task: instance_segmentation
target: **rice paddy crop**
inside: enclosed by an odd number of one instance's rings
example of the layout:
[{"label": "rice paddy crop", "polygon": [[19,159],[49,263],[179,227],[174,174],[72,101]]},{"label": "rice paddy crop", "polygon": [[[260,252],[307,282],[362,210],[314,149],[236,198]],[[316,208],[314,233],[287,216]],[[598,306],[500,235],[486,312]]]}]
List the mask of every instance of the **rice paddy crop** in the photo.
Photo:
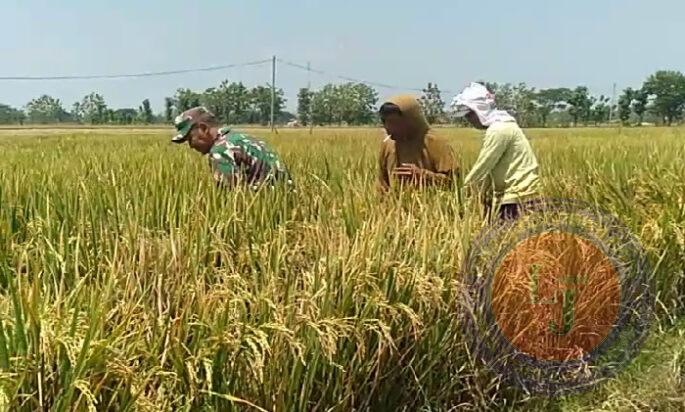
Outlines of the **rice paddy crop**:
[{"label": "rice paddy crop", "polygon": [[[298,186],[296,194],[279,190],[222,192],[213,186],[205,160],[185,146],[171,145],[170,132],[58,131],[0,131],[0,405],[10,410],[114,410],[151,411],[202,410],[335,411],[366,410],[463,410],[529,408],[537,402],[506,386],[471,357],[462,337],[458,314],[459,270],[469,244],[483,224],[479,202],[466,198],[462,205],[455,191],[408,192],[383,198],[376,192],[377,156],[382,135],[375,129],[323,129],[313,131],[281,130],[279,135],[256,131],[284,157]],[[677,323],[685,305],[685,129],[556,129],[527,131],[538,156],[545,196],[578,199],[600,206],[621,219],[637,237],[653,262],[659,324],[664,328]],[[465,173],[478,155],[478,133],[470,130],[439,129],[453,144]]]}]

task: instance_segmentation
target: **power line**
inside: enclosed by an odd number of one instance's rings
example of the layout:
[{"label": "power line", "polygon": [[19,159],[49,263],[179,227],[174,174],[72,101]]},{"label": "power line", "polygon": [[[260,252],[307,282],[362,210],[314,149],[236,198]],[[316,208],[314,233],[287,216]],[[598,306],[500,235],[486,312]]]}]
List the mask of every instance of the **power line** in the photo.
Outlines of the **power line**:
[{"label": "power line", "polygon": [[[197,68],[151,72],[116,74],[84,75],[48,76],[0,76],[0,81],[44,81],[67,80],[95,80],[112,79],[135,78],[144,78],[202,72],[219,71],[233,68],[257,66],[274,63],[273,58],[249,62]],[[355,78],[312,68],[310,62],[305,65],[278,58],[276,60],[284,65],[304,71],[308,72],[308,83],[310,83],[309,75],[312,73],[335,78],[346,81],[365,84],[374,87],[387,89],[419,92],[423,92],[423,88],[409,87],[404,87],[372,81]],[[442,93],[454,93],[449,90],[443,90]]]},{"label": "power line", "polygon": [[[155,77],[191,73],[217,71],[233,68],[255,66],[273,63],[273,58],[249,62],[188,69],[151,72],[118,74],[84,75],[44,76],[0,76],[0,81],[44,81],[67,80],[93,80],[114,79]],[[311,73],[332,77],[346,81],[360,83],[375,87],[396,90],[408,90],[418,92],[422,92],[423,88],[409,87],[404,87],[350,77],[321,70],[312,68],[310,63],[304,65],[278,58],[277,61],[288,66]],[[452,93],[452,91],[447,90],[443,90],[443,93]]]},{"label": "power line", "polygon": [[257,66],[272,62],[272,59],[267,59],[252,62],[214,66],[200,68],[153,72],[126,74],[89,75],[57,76],[0,76],[0,81],[34,81],[72,80],[88,80],[105,79],[132,78],[153,77],[187,73],[215,71],[239,67]]},{"label": "power line", "polygon": [[[376,82],[372,81],[362,80],[346,76],[335,74],[312,68],[309,64],[307,66],[278,58],[278,61],[283,64],[291,67],[321,75],[333,77],[343,80],[352,82],[361,83],[376,87],[397,90],[408,90],[422,92],[424,89],[412,87],[403,87]],[[451,91],[447,90],[443,90],[442,93],[454,93]]]},{"label": "power line", "polygon": [[408,90],[421,91],[421,89],[411,88],[407,88],[390,85],[369,81],[355,79],[345,76],[329,73],[322,70],[316,69],[299,64],[284,60],[279,58],[278,60],[279,62],[291,67],[322,75],[327,76],[335,77],[343,80],[356,82],[378,87],[400,90]]}]

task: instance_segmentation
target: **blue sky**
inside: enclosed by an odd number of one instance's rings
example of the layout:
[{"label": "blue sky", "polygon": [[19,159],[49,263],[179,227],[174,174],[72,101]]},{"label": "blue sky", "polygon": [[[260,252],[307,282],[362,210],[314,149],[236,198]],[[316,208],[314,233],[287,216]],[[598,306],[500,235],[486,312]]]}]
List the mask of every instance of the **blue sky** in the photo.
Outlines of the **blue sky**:
[{"label": "blue sky", "polygon": [[[555,0],[485,1],[433,0],[413,1],[217,0],[178,1],[174,0],[60,0],[3,0],[0,51],[0,76],[23,76],[130,73],[190,68],[262,60],[274,55],[336,74],[407,87],[423,87],[429,81],[437,82],[442,89],[457,90],[472,80],[524,82],[537,88],[586,85],[596,94],[610,94],[615,81],[619,89],[640,85],[646,76],[659,69],[685,70],[685,0]],[[101,93],[112,107],[137,107],[144,98],[150,98],[155,109],[161,112],[164,97],[181,87],[201,90],[218,84],[223,79],[240,80],[251,86],[270,82],[270,65],[255,67],[142,79],[83,81],[0,82],[0,102],[20,107],[44,92],[59,98],[68,106],[93,90]],[[337,79],[329,76],[312,75],[279,65],[277,84],[285,89],[289,108],[294,108],[297,90],[310,80],[314,87]],[[378,89],[382,98],[404,91]]]}]

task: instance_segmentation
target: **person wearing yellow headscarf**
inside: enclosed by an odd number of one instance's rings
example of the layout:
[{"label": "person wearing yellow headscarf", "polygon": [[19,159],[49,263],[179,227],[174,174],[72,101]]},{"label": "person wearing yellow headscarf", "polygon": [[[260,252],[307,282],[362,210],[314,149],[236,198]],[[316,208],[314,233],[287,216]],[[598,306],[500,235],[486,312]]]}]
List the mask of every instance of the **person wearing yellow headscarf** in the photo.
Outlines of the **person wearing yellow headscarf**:
[{"label": "person wearing yellow headscarf", "polygon": [[381,107],[379,111],[387,136],[382,143],[379,158],[379,182],[382,190],[387,190],[396,183],[418,186],[426,185],[448,187],[459,176],[459,170],[455,154],[446,139],[438,136],[431,129],[423,113],[416,97],[409,95],[400,95],[388,99]]}]

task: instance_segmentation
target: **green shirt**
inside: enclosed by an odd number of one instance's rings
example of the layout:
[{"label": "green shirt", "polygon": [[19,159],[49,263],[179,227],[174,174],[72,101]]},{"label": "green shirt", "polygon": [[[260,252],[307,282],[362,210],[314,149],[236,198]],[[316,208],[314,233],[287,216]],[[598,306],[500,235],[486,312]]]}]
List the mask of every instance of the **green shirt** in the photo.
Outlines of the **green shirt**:
[{"label": "green shirt", "polygon": [[215,179],[219,184],[238,181],[254,186],[263,183],[271,184],[278,180],[284,180],[292,184],[291,178],[287,169],[275,152],[264,142],[244,134],[231,132],[230,128],[226,127],[220,130],[216,140],[208,155],[210,165]]},{"label": "green shirt", "polygon": [[483,184],[494,192],[494,199],[497,203],[504,204],[516,203],[537,194],[540,186],[538,171],[539,167],[536,157],[528,140],[518,125],[513,122],[498,122],[489,127],[485,133],[478,159],[470,172],[465,179],[465,184]]}]

